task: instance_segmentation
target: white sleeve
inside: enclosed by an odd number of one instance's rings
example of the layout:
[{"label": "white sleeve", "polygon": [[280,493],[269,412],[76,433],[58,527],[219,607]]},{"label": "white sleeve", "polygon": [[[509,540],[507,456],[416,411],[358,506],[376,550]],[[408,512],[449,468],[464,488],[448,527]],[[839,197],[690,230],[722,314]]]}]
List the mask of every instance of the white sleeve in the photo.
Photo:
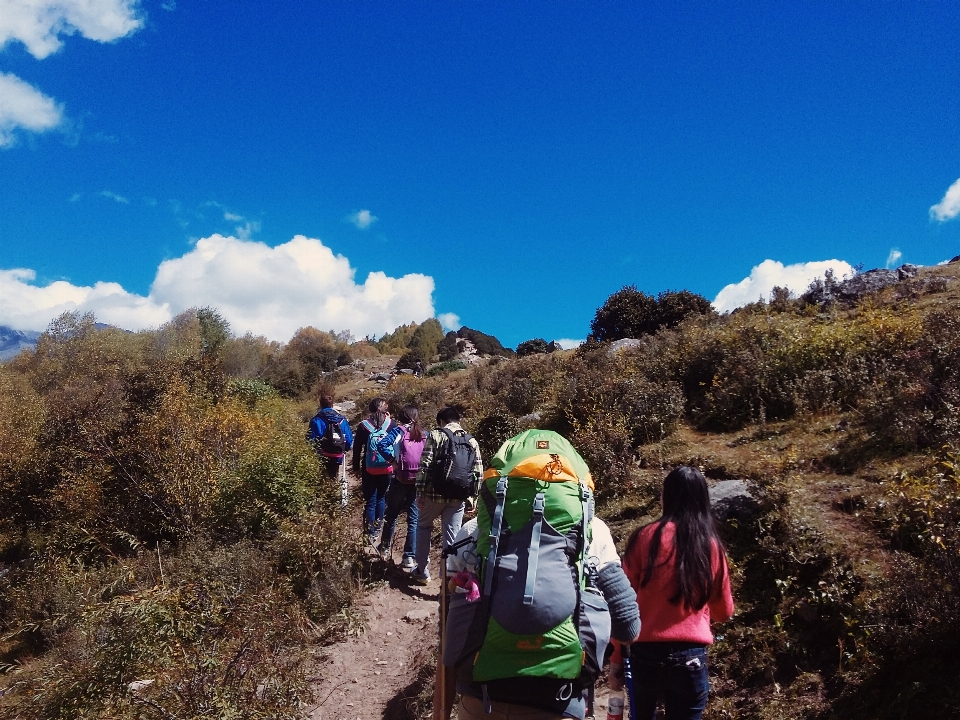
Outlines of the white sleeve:
[{"label": "white sleeve", "polygon": [[458,549],[457,554],[447,557],[447,573],[455,573],[461,571],[467,571],[476,574],[479,563],[476,553],[476,542],[478,531],[477,518],[473,518],[462,525],[454,541],[455,544],[471,536],[474,542],[466,544]]},{"label": "white sleeve", "polygon": [[592,532],[592,540],[587,550],[588,555],[594,558],[598,571],[607,565],[613,563],[617,564],[621,563],[613,538],[607,525],[599,517],[594,517],[591,524]]}]

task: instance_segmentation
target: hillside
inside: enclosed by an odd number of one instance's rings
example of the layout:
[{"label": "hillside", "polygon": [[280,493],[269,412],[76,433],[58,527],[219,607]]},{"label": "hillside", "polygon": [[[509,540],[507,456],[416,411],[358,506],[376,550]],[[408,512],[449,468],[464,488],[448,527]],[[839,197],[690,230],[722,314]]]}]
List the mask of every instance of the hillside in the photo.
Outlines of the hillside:
[{"label": "hillside", "polygon": [[[511,359],[499,357],[430,377],[397,376],[388,382],[373,380],[374,362],[388,368],[394,357],[370,355],[367,367],[338,370],[324,379],[358,408],[380,393],[396,407],[414,401],[428,419],[445,403],[459,403],[487,458],[505,438],[527,427],[549,427],[567,435],[588,461],[597,480],[598,508],[621,544],[635,527],[656,516],[660,481],[666,468],[682,462],[699,466],[715,486],[737,479],[750,498],[722,524],[732,563],[738,615],[716,629],[708,718],[952,718],[959,713],[957,652],[960,485],[960,263],[923,270],[854,299],[823,304],[784,297],[724,316],[699,314],[613,351],[605,344]],[[0,522],[1,717],[165,717],[200,717],[212,709],[292,717],[320,704],[315,677],[324,694],[353,679],[342,658],[393,663],[376,654],[391,643],[385,609],[416,601],[400,570],[366,553],[357,532],[358,507],[342,510],[302,439],[303,422],[316,405],[310,391],[284,398],[263,378],[230,376],[241,347],[204,341],[203,327],[186,323],[151,336],[79,327],[40,339],[37,352],[0,368],[0,505],[10,509]],[[322,717],[426,717],[435,630],[430,621],[416,620],[403,626],[407,670],[376,677],[378,706],[324,706]],[[281,377],[299,361],[290,355],[262,377]],[[334,642],[319,664],[303,661]],[[318,336],[332,358],[341,350]]]}]

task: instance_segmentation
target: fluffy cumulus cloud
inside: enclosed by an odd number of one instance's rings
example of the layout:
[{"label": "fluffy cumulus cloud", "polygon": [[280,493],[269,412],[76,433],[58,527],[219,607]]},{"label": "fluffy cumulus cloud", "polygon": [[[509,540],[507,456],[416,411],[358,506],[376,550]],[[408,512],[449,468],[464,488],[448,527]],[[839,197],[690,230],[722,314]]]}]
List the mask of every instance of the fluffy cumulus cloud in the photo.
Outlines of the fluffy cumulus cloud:
[{"label": "fluffy cumulus cloud", "polygon": [[960,213],[960,178],[949,187],[940,202],[932,206],[929,211],[931,218],[943,222],[957,217]]},{"label": "fluffy cumulus cloud", "polygon": [[0,147],[9,147],[15,143],[15,130],[23,129],[33,132],[42,132],[55,128],[62,122],[63,116],[62,108],[52,99],[12,74],[0,73]]},{"label": "fluffy cumulus cloud", "polygon": [[768,259],[751,269],[750,275],[739,282],[725,286],[713,301],[714,308],[719,312],[727,312],[762,298],[769,298],[772,289],[777,286],[788,288],[795,293],[803,292],[815,278],[822,277],[829,268],[837,278],[853,275],[854,271],[850,264],[841,260],[831,260],[800,263],[785,266],[780,262]]},{"label": "fluffy cumulus cloud", "polygon": [[158,325],[172,318],[170,308],[165,305],[159,305],[151,299],[129,293],[116,283],[98,282],[92,286],[77,286],[65,281],[57,281],[41,287],[34,285],[35,273],[28,269],[0,270],[0,297],[4,298],[0,309],[0,323],[21,330],[35,330],[45,328],[52,319],[65,312],[93,312],[99,321],[125,328],[136,329]]},{"label": "fluffy cumulus cloud", "polygon": [[443,329],[447,331],[458,331],[462,325],[459,316],[454,313],[442,313],[436,316]]},{"label": "fluffy cumulus cloud", "polygon": [[585,339],[573,339],[563,338],[555,341],[565,350],[573,349],[577,348],[585,342]]},{"label": "fluffy cumulus cloud", "polygon": [[375,216],[367,209],[363,209],[348,216],[347,220],[353,224],[359,229],[364,230],[368,229],[378,218]]},{"label": "fluffy cumulus cloud", "polygon": [[80,287],[61,281],[38,288],[32,270],[0,270],[0,323],[19,329],[41,329],[64,311],[94,312],[98,320],[132,330],[156,327],[186,308],[210,305],[219,309],[237,334],[249,332],[284,342],[300,327],[311,326],[326,330],[349,330],[356,336],[381,335],[404,323],[419,322],[433,316],[433,279],[420,273],[393,278],[380,271],[372,272],[359,284],[347,258],[335,254],[318,240],[300,236],[276,247],[232,237],[215,235],[199,240],[188,254],[161,263],[147,298],[129,293],[115,283],[98,283],[92,287]]},{"label": "fluffy cumulus cloud", "polygon": [[[59,50],[62,45],[62,37],[78,33],[82,36],[98,42],[109,42],[127,36],[141,27],[143,23],[138,6],[138,0],[0,0],[0,50],[13,41],[20,41],[35,58],[42,59]],[[60,126],[63,120],[63,109],[52,99],[14,75],[0,73],[0,147],[10,147],[15,141],[14,131],[44,132]]]},{"label": "fluffy cumulus cloud", "polygon": [[891,248],[886,263],[886,268],[890,269],[897,265],[902,257],[902,252],[897,248]]}]

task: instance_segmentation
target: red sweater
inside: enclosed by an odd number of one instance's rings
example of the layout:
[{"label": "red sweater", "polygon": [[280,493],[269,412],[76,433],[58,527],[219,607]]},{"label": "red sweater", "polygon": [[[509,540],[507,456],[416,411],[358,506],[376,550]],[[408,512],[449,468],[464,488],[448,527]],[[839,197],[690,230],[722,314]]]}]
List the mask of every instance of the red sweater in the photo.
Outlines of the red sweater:
[{"label": "red sweater", "polygon": [[701,610],[694,612],[684,604],[673,604],[669,600],[676,592],[674,543],[675,525],[669,521],[663,528],[656,566],[650,581],[643,589],[640,585],[651,539],[657,525],[651,525],[644,528],[631,551],[623,560],[623,568],[632,586],[636,589],[641,621],[641,629],[636,642],[689,642],[707,645],[713,642],[710,620],[725,621],[733,615],[734,609],[726,560],[717,544],[713,545],[712,570],[715,577],[722,568],[723,574],[722,584]]}]

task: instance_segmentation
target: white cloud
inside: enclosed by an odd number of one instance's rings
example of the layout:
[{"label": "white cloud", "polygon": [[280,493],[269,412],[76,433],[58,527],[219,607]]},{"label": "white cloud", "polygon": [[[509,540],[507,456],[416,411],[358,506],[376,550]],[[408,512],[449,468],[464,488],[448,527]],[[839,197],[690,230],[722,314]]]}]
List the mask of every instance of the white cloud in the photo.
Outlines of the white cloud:
[{"label": "white cloud", "polygon": [[35,58],[42,59],[59,50],[62,45],[61,37],[77,33],[86,38],[100,42],[109,42],[127,36],[142,27],[143,21],[139,13],[139,0],[0,0],[0,49],[13,40],[22,42]]},{"label": "white cloud", "polygon": [[574,349],[578,347],[585,342],[585,339],[570,339],[564,338],[555,341],[565,350]]},{"label": "white cloud", "polygon": [[929,213],[931,218],[943,222],[957,217],[960,213],[960,178],[949,187],[941,201],[930,208]]},{"label": "white cloud", "polygon": [[[35,58],[42,59],[59,50],[62,45],[61,37],[77,33],[86,38],[100,42],[109,42],[132,34],[144,24],[139,14],[139,0],[0,0],[0,51],[11,41],[20,41]],[[50,130],[64,124],[63,108],[53,100],[26,82],[11,74],[0,73],[0,147],[11,147],[15,141],[14,131],[20,129],[38,133]]]},{"label": "white cloud", "polygon": [[41,287],[31,284],[35,277],[35,271],[27,269],[0,270],[0,294],[4,299],[0,312],[0,323],[21,330],[36,330],[45,328],[51,320],[64,312],[79,311],[84,312],[93,311],[99,321],[131,329],[137,329],[159,325],[172,317],[169,307],[155,304],[151,299],[128,293],[118,283],[98,282],[92,287],[76,286],[64,281],[57,281]]},{"label": "white cloud", "polygon": [[459,316],[454,313],[442,313],[437,315],[437,319],[440,323],[443,329],[447,331],[458,331],[462,325]]},{"label": "white cloud", "polygon": [[711,303],[718,312],[727,312],[757,300],[761,297],[768,298],[774,286],[785,287],[798,294],[806,290],[812,280],[823,275],[830,268],[836,277],[852,276],[854,272],[853,267],[847,262],[840,260],[815,261],[784,266],[781,262],[767,259],[752,269],[750,275],[739,282],[725,286]]},{"label": "white cloud", "polygon": [[56,128],[63,120],[62,108],[51,98],[43,94],[35,88],[12,74],[0,73],[0,147],[9,147],[15,143],[15,130],[23,129],[33,132],[42,132]]},{"label": "white cloud", "polygon": [[104,190],[99,193],[100,196],[114,201],[118,203],[125,204],[130,204],[130,202],[127,198],[115,193],[108,190]]},{"label": "white cloud", "polygon": [[370,226],[379,219],[368,210],[363,209],[348,216],[347,220],[353,224],[359,229],[364,230],[370,227]]},{"label": "white cloud", "polygon": [[902,252],[897,248],[891,248],[886,261],[886,268],[889,269],[895,266],[899,261],[902,257]]},{"label": "white cloud", "polygon": [[156,327],[188,307],[209,305],[218,308],[237,334],[249,332],[284,342],[299,328],[310,325],[323,329],[349,330],[356,336],[381,335],[404,323],[419,322],[434,316],[432,278],[418,273],[393,278],[380,271],[372,272],[359,284],[347,258],[335,254],[318,240],[300,236],[276,247],[232,237],[215,235],[199,240],[188,254],[161,263],[147,298],[129,293],[116,283],[99,282],[92,287],[79,287],[60,280],[43,287],[34,286],[35,272],[26,269],[0,270],[0,323],[24,330],[42,328],[64,311],[94,311],[98,320],[132,330]]}]

